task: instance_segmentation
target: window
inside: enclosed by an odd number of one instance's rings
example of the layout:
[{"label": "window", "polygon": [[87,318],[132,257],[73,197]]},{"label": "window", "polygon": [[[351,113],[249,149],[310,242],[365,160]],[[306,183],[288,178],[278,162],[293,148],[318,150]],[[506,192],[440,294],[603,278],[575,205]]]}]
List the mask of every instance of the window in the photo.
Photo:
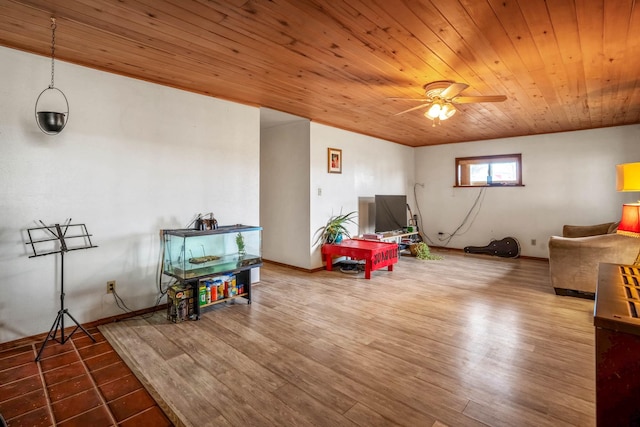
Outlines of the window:
[{"label": "window", "polygon": [[456,187],[493,186],[522,186],[521,167],[521,154],[510,154],[508,155],[482,156],[460,158],[456,158]]}]

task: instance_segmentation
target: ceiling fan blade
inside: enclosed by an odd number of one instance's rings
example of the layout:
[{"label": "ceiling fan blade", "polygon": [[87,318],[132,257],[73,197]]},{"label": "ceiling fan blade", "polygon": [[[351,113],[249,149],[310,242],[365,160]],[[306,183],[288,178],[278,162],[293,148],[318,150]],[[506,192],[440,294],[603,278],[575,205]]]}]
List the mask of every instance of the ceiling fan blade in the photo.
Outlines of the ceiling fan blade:
[{"label": "ceiling fan blade", "polygon": [[395,114],[395,116],[396,116],[419,109],[428,107],[432,103],[428,102],[427,103],[405,110]]},{"label": "ceiling fan blade", "polygon": [[461,83],[452,83],[452,84],[442,91],[439,95],[441,98],[446,99],[450,99],[456,96],[469,86],[467,84]]},{"label": "ceiling fan blade", "polygon": [[504,95],[495,95],[491,96],[466,96],[456,97],[450,100],[452,102],[458,104],[480,103],[483,102],[501,102],[506,100],[508,98]]},{"label": "ceiling fan blade", "polygon": [[424,97],[420,98],[404,98],[391,97],[386,99],[390,100],[411,101],[416,101],[429,102],[429,100]]}]

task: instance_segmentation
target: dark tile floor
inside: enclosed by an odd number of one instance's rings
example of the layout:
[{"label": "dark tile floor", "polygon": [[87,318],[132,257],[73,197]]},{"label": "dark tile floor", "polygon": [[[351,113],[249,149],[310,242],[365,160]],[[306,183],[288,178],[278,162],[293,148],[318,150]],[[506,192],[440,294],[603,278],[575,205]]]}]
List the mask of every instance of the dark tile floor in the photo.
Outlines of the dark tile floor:
[{"label": "dark tile floor", "polygon": [[89,337],[79,330],[63,345],[50,339],[46,345],[39,362],[34,361],[43,342],[36,342],[0,351],[0,413],[9,427],[26,426],[84,426],[115,426],[132,427],[147,426],[160,427],[173,425],[100,332],[94,328],[89,330],[97,342],[93,343]]}]

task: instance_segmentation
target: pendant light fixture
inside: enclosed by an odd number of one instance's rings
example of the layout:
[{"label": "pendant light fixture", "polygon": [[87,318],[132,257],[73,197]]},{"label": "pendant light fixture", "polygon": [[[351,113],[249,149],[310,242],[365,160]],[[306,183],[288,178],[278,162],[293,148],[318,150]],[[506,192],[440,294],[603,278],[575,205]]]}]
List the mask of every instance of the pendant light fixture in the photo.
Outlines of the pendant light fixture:
[{"label": "pendant light fixture", "polygon": [[[51,45],[51,83],[46,89],[41,92],[36,101],[35,110],[36,123],[42,132],[49,135],[53,135],[57,134],[63,130],[67,123],[69,118],[69,106],[67,98],[62,91],[54,86],[54,72],[55,50],[55,40],[56,20],[52,16],[51,21],[52,38]],[[52,111],[54,107],[47,106],[43,109],[39,108],[40,103],[44,103],[49,94],[57,95],[61,95],[64,100],[66,108],[65,112],[60,112]]]}]

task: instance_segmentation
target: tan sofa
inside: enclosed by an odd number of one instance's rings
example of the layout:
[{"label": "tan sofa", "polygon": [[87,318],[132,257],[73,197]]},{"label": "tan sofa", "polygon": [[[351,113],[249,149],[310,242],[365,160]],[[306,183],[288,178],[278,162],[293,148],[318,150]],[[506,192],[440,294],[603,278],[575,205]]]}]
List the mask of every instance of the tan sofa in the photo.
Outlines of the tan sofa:
[{"label": "tan sofa", "polygon": [[563,230],[563,236],[552,236],[549,241],[549,261],[551,282],[556,294],[582,297],[593,298],[596,288],[599,263],[633,264],[640,250],[640,239],[621,235],[616,233],[618,223],[606,223],[590,226],[584,226],[564,225]]}]

